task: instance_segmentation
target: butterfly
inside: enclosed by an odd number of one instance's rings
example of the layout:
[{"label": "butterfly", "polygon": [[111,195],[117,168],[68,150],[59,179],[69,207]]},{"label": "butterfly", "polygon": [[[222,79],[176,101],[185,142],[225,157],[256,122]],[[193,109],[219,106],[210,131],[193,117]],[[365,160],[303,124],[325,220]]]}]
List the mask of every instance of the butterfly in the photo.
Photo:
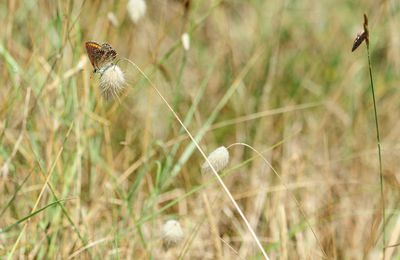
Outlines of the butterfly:
[{"label": "butterfly", "polygon": [[100,44],[94,41],[90,41],[85,43],[86,50],[90,61],[92,65],[94,68],[94,73],[100,72],[98,73],[103,74],[106,69],[113,65],[114,60],[116,59],[117,53],[113,48],[112,46],[107,43]]}]

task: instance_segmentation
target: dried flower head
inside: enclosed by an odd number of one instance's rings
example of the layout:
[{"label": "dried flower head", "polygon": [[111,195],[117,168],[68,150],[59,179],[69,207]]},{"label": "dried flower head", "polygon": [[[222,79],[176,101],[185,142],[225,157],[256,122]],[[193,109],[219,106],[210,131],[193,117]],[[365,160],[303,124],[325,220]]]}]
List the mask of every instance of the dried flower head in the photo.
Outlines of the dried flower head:
[{"label": "dried flower head", "polygon": [[[229,153],[226,147],[222,146],[221,146],[208,155],[208,159],[216,171],[220,171],[226,167],[229,161]],[[203,173],[211,172],[211,168],[207,161],[206,161],[202,164],[201,168]]]},{"label": "dried flower head", "polygon": [[364,14],[364,25],[363,23],[365,38],[367,46],[368,48],[369,46],[369,37],[368,22],[368,18],[366,14]]},{"label": "dried flower head", "polygon": [[369,36],[368,23],[368,19],[366,14],[364,14],[364,22],[363,26],[364,30],[362,33],[359,33],[353,43],[352,50],[352,52],[358,48],[362,43],[365,39],[365,41],[368,49],[369,45]]},{"label": "dried flower head", "polygon": [[188,51],[190,48],[190,38],[188,33],[184,33],[183,35],[182,33],[181,40],[184,50]]},{"label": "dried flower head", "polygon": [[365,39],[365,34],[364,32],[362,33],[357,34],[357,36],[353,43],[352,52],[358,48]]},{"label": "dried flower head", "polygon": [[127,10],[130,17],[133,22],[136,23],[145,15],[146,11],[146,4],[145,0],[129,0],[128,4],[127,5]]},{"label": "dried flower head", "polygon": [[170,248],[175,246],[183,240],[184,236],[181,226],[179,222],[175,220],[169,220],[164,223],[161,230],[162,234],[163,248],[166,250]]},{"label": "dried flower head", "polygon": [[101,92],[103,96],[106,100],[112,99],[114,97],[118,96],[118,95],[123,89],[125,85],[125,79],[124,74],[120,68],[116,65],[111,65],[99,73],[101,73],[100,80],[100,86]]}]

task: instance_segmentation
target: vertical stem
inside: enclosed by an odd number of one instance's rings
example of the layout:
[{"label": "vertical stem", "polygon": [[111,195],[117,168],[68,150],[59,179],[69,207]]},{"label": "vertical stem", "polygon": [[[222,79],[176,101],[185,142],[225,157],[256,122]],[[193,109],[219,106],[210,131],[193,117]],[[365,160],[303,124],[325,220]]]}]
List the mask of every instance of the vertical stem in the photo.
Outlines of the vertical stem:
[{"label": "vertical stem", "polygon": [[187,128],[183,122],[175,111],[156,86],[139,67],[133,62],[128,59],[126,59],[129,63],[133,65],[140,73],[149,83],[150,85],[156,92],[181,126],[185,131],[207,163],[208,163],[212,171],[225,192],[229,199],[231,201],[239,215],[240,215],[243,221],[246,225],[251,235],[255,241],[262,254],[265,260],[270,260],[264,249],[255,232],[241,209],[235,200],[233,196],[221,178],[212,164],[207,157],[204,152],[201,148],[199,144]]},{"label": "vertical stem", "polygon": [[370,82],[372,94],[374,110],[375,122],[377,138],[378,153],[379,163],[380,185],[381,198],[382,208],[382,228],[383,248],[382,246],[383,259],[385,259],[386,234],[385,229],[386,224],[385,223],[385,206],[384,193],[383,172],[382,164],[381,147],[380,136],[379,127],[378,116],[376,102],[374,86],[373,81],[371,64],[370,57],[369,46],[367,43],[367,48],[368,60],[369,70]]}]

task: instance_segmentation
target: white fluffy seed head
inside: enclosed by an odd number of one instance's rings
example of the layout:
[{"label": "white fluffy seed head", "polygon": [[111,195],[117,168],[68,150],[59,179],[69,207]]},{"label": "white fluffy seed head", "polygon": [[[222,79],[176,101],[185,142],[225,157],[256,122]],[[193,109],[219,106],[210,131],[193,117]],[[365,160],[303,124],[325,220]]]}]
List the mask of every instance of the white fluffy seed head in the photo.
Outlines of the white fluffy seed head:
[{"label": "white fluffy seed head", "polygon": [[110,22],[114,27],[118,27],[119,26],[119,22],[117,18],[113,12],[108,12],[107,15],[107,17]]},{"label": "white fluffy seed head", "polygon": [[183,240],[184,236],[181,226],[179,222],[175,220],[169,220],[164,223],[161,230],[162,234],[162,236],[163,246],[166,250],[170,248],[175,246]]},{"label": "white fluffy seed head", "polygon": [[[229,161],[229,153],[226,147],[222,146],[221,146],[208,155],[208,159],[214,168],[217,172],[223,170],[227,165]],[[206,160],[201,166],[203,174],[204,173],[211,172],[212,170],[210,166]]]},{"label": "white fluffy seed head", "polygon": [[139,20],[145,15],[146,11],[146,4],[145,0],[129,0],[127,6],[127,10],[129,15],[131,19],[134,23],[138,23]]},{"label": "white fluffy seed head", "polygon": [[188,51],[190,48],[190,38],[188,33],[184,33],[183,35],[182,33],[181,40],[184,50]]},{"label": "white fluffy seed head", "polygon": [[114,97],[118,96],[118,95],[123,89],[125,85],[125,79],[124,74],[120,68],[116,65],[112,65],[104,69],[104,71],[100,71],[101,74],[100,79],[100,84],[99,84],[103,97],[107,100],[111,99]]}]

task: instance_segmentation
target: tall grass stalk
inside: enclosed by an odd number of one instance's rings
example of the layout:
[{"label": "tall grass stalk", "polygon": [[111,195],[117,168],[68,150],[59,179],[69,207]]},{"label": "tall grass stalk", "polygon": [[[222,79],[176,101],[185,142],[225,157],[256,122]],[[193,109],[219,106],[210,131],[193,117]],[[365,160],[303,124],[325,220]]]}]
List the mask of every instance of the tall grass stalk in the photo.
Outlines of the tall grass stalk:
[{"label": "tall grass stalk", "polygon": [[374,114],[376,130],[376,134],[378,151],[379,164],[380,186],[381,199],[382,211],[382,234],[383,248],[382,246],[383,259],[385,259],[386,234],[385,213],[384,187],[383,176],[382,156],[381,155],[381,145],[380,136],[379,125],[377,109],[375,94],[373,79],[372,73],[372,69],[370,57],[369,44],[367,44],[367,53],[368,59],[369,73],[371,89],[374,109]]},{"label": "tall grass stalk", "polygon": [[386,234],[385,213],[384,187],[383,176],[383,172],[381,150],[381,145],[380,136],[378,115],[376,101],[374,85],[373,77],[372,72],[372,68],[370,56],[369,41],[368,18],[366,14],[364,14],[364,23],[363,25],[364,29],[363,33],[359,34],[355,40],[353,44],[352,51],[356,50],[362,43],[365,40],[367,52],[369,72],[370,83],[372,95],[374,111],[374,115],[376,131],[376,135],[378,151],[379,166],[380,186],[381,199],[382,211],[382,244],[383,242],[382,251],[383,259],[385,259]]},{"label": "tall grass stalk", "polygon": [[[81,235],[79,230],[66,210],[60,199],[56,195],[55,191],[50,182],[50,180],[55,170],[57,163],[61,156],[64,150],[64,144],[68,138],[72,130],[73,124],[71,124],[64,139],[63,144],[59,150],[48,172],[47,176],[42,176],[45,177],[45,181],[42,187],[38,197],[32,209],[31,208],[30,216],[33,216],[45,192],[47,186],[56,200],[62,211],[67,218],[71,225],[73,230],[75,231],[78,237],[85,246],[87,244],[87,240]],[[26,222],[22,228],[12,248],[9,253],[7,258],[8,260],[13,259],[13,256],[24,233],[29,223],[30,222]],[[42,168],[43,172],[46,171]]]},{"label": "tall grass stalk", "polygon": [[171,112],[190,138],[198,150],[209,165],[212,171],[225,192],[239,214],[244,222],[256,243],[261,252],[265,259],[269,260],[269,258],[261,244],[258,238],[246,217],[233,197],[229,190],[224,183],[222,179],[218,174],[214,167],[208,159],[206,155],[198,143],[184,124],[180,118],[165,98],[155,85],[139,67],[135,63],[128,59],[125,59],[139,71],[142,76],[146,79]]}]

